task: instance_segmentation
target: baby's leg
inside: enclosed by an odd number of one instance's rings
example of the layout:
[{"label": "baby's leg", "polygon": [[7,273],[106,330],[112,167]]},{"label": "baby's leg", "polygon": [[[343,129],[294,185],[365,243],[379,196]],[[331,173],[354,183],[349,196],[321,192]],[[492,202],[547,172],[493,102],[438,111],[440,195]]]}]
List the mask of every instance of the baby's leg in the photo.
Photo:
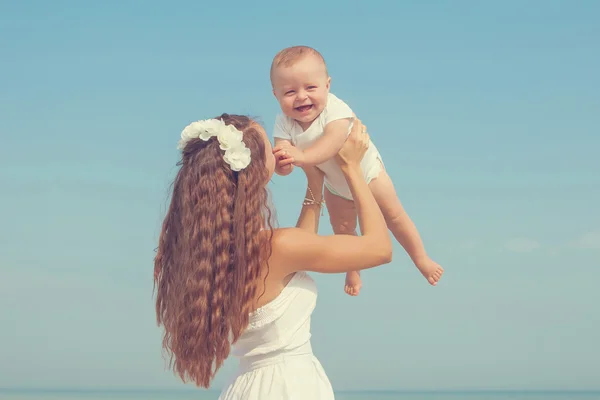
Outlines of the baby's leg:
[{"label": "baby's leg", "polygon": [[412,221],[404,209],[396,193],[393,183],[385,170],[381,170],[377,178],[370,181],[369,186],[383,214],[389,229],[397,240],[407,252],[419,270],[431,285],[436,285],[443,273],[443,268],[428,257],[417,229]]},{"label": "baby's leg", "polygon": [[[332,227],[335,234],[340,234],[357,235],[356,229],[357,225],[357,213],[353,202],[332,193],[326,189],[324,195]],[[362,284],[359,271],[353,271],[346,274],[345,292],[353,297],[359,294]]]}]

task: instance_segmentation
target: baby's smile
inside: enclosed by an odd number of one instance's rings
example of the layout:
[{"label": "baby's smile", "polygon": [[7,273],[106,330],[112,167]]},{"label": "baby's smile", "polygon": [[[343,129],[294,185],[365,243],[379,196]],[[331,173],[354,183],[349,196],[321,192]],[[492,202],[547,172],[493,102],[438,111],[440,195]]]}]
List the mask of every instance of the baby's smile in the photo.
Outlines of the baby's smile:
[{"label": "baby's smile", "polygon": [[295,107],[295,110],[301,113],[305,113],[310,111],[313,107],[312,103],[311,105],[305,105],[297,107]]}]

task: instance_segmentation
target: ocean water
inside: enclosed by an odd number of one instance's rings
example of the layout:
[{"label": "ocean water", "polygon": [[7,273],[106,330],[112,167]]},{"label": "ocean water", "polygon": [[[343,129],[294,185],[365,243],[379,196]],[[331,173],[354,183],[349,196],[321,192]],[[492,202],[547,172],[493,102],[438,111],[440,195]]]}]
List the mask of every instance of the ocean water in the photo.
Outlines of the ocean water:
[{"label": "ocean water", "polygon": [[[600,392],[530,392],[508,391],[487,392],[481,391],[457,392],[388,392],[366,391],[364,392],[342,392],[336,393],[336,400],[481,400],[600,400]],[[0,390],[0,400],[216,400],[219,392],[199,391],[42,391]]]}]

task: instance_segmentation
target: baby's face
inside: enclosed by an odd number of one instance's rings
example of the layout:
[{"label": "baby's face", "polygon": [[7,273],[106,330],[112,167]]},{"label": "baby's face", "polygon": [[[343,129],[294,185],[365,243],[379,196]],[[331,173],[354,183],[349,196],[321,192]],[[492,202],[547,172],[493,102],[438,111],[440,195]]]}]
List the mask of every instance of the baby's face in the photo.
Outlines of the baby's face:
[{"label": "baby's face", "polygon": [[273,92],[279,103],[283,113],[289,117],[294,119],[303,125],[308,124],[315,120],[325,107],[327,103],[327,97],[329,92],[330,82],[324,63],[316,57],[308,55],[296,62],[293,66],[287,67],[279,67],[275,69],[272,80],[273,88]]}]

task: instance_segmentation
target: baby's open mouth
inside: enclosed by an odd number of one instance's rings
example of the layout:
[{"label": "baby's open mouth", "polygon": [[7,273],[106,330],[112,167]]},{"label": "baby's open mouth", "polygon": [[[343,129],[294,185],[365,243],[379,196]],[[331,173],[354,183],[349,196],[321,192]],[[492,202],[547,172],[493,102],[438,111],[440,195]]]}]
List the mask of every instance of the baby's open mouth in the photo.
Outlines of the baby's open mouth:
[{"label": "baby's open mouth", "polygon": [[295,109],[300,112],[303,113],[308,111],[314,106],[312,105],[307,105],[303,106],[297,107]]}]

